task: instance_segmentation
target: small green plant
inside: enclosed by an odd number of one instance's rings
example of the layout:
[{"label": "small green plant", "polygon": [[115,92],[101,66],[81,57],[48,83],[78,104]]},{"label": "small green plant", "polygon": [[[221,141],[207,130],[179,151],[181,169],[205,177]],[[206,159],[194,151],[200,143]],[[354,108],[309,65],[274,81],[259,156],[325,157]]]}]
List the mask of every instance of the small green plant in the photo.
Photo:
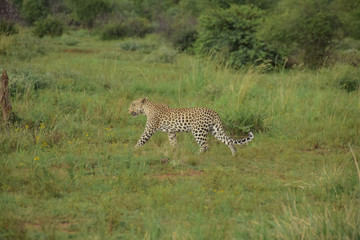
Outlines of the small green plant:
[{"label": "small green plant", "polygon": [[175,50],[171,48],[166,47],[162,47],[152,52],[147,56],[146,55],[145,60],[149,62],[168,63],[174,63],[178,54],[179,53]]},{"label": "small green plant", "polygon": [[229,130],[233,132],[237,132],[246,133],[250,131],[258,132],[263,131],[267,128],[266,127],[264,123],[265,115],[264,113],[256,112],[252,112],[251,110],[247,109],[241,109],[233,110],[235,109],[230,109],[226,111],[224,111],[224,115],[222,119],[223,119],[224,123]]},{"label": "small green plant", "polygon": [[157,49],[159,47],[154,43],[138,39],[134,39],[130,38],[130,39],[125,40],[119,44],[119,47],[123,49],[123,50],[132,51],[140,51],[144,53],[149,53],[152,51]]},{"label": "small green plant", "polygon": [[111,23],[105,26],[104,29],[101,34],[101,39],[106,40],[110,40],[123,38],[128,37],[143,37],[152,30],[151,26],[148,20],[144,18],[131,18],[124,21],[122,21],[118,23]]},{"label": "small green plant", "polygon": [[45,78],[44,76],[37,74],[32,73],[34,72],[23,70],[19,71],[17,71],[11,74],[9,74],[10,83],[9,84],[10,92],[10,96],[13,97],[22,97],[32,91],[37,90],[44,89],[50,85],[50,81]]},{"label": "small green plant", "polygon": [[16,59],[27,60],[31,59],[36,56],[43,55],[45,54],[47,49],[45,44],[38,38],[30,36],[25,36],[18,34],[12,36],[0,39],[1,40],[0,49],[0,55],[4,55],[8,58],[12,58]]},{"label": "small green plant", "polygon": [[349,71],[345,74],[339,78],[339,85],[340,87],[348,92],[350,92],[358,90],[360,85],[360,71],[353,69],[353,71]]},{"label": "small green plant", "polygon": [[53,17],[47,17],[49,18],[35,22],[35,26],[34,33],[35,35],[41,38],[45,36],[57,37],[62,35],[64,29],[64,25],[60,20]]},{"label": "small green plant", "polygon": [[80,42],[78,40],[74,39],[67,39],[64,41],[67,46],[75,46]]},{"label": "small green plant", "polygon": [[0,35],[5,35],[7,36],[18,33],[18,29],[16,27],[14,22],[6,20],[7,19],[0,19]]}]

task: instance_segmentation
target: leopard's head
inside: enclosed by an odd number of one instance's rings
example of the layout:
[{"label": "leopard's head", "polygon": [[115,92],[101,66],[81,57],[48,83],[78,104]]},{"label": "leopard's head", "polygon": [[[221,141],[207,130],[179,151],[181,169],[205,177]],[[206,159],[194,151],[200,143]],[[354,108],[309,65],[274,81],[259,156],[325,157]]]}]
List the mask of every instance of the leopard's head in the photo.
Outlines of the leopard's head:
[{"label": "leopard's head", "polygon": [[144,114],[144,104],[146,104],[148,100],[146,96],[145,98],[141,98],[136,100],[131,103],[129,108],[128,111],[130,115],[135,116],[142,114]]}]

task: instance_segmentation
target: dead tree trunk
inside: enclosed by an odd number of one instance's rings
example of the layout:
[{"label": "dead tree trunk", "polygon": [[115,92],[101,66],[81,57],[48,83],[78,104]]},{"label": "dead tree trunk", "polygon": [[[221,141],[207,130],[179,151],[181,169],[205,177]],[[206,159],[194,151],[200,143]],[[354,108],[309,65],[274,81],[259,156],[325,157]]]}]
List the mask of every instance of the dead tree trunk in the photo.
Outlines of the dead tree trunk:
[{"label": "dead tree trunk", "polygon": [[6,71],[7,70],[4,70],[1,77],[1,81],[0,98],[0,103],[2,110],[2,114],[3,120],[4,122],[8,122],[10,118],[11,110],[12,112],[12,107],[10,101],[9,88],[8,83],[9,85],[8,77]]}]

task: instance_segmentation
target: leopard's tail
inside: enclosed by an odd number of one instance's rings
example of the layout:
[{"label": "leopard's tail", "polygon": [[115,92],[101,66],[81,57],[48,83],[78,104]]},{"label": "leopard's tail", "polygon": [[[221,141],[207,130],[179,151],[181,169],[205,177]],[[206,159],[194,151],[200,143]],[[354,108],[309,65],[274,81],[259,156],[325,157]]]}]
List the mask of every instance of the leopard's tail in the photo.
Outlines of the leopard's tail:
[{"label": "leopard's tail", "polygon": [[254,136],[252,132],[250,132],[249,131],[248,136],[247,138],[239,139],[233,139],[234,144],[245,144],[253,140]]},{"label": "leopard's tail", "polygon": [[213,126],[212,133],[215,137],[216,138],[227,145],[240,144],[245,144],[251,141],[254,137],[253,133],[251,132],[248,133],[248,137],[247,138],[239,139],[233,139],[227,135],[226,134],[222,125],[223,124],[216,124]]}]

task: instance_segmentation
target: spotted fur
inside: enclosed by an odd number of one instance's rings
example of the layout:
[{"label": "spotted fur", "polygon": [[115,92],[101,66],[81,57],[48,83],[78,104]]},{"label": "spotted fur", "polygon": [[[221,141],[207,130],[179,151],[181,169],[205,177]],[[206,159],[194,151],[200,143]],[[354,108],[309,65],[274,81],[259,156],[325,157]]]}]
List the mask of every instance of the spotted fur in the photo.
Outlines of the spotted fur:
[{"label": "spotted fur", "polygon": [[236,154],[235,144],[244,144],[250,142],[254,137],[251,132],[248,133],[248,137],[243,139],[233,139],[227,136],[225,132],[220,118],[216,112],[211,109],[205,108],[170,108],[165,104],[152,102],[146,98],[140,98],[131,103],[128,111],[132,116],[136,116],[140,114],[145,114],[147,117],[147,121],[144,132],[136,144],[135,148],[138,148],[146,143],[156,131],[160,131],[168,133],[168,136],[171,146],[175,146],[177,142],[176,137],[176,132],[191,132],[200,146],[200,152],[205,152],[208,147],[206,139],[209,132],[217,139],[225,144],[230,148],[232,155]]}]

